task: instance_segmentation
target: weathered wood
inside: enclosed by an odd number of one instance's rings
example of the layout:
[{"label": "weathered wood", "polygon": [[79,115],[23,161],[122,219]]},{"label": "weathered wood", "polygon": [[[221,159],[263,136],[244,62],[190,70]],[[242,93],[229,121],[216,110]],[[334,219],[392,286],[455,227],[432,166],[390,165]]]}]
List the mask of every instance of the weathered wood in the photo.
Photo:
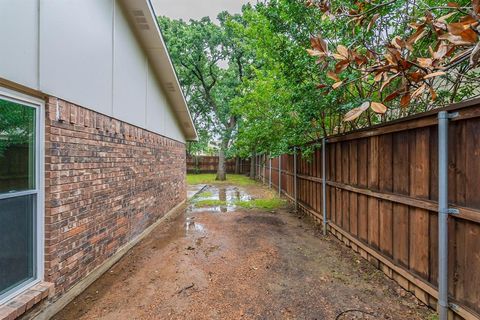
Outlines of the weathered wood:
[{"label": "weathered wood", "polygon": [[[427,210],[416,208],[410,208],[410,247],[409,251],[410,255],[410,266],[411,270],[425,278],[428,278],[429,268],[429,214]],[[410,141],[410,164],[411,168],[410,173],[410,195],[419,198],[428,198],[429,192],[429,185],[425,182],[429,181],[428,161],[429,157],[429,150],[428,146],[429,140],[429,129],[422,128],[410,133],[413,137]]]},{"label": "weathered wood", "polygon": [[[392,145],[393,139],[391,134],[379,136],[379,190],[386,192],[392,192],[393,186],[393,160],[392,158],[393,154]],[[380,250],[389,257],[393,257],[393,214],[392,216],[393,205],[391,201],[381,199],[379,205],[379,224]]]},{"label": "weathered wood", "polygon": [[[218,157],[214,156],[187,156],[186,162],[187,168],[187,173],[215,173],[218,168]],[[226,160],[226,165],[225,165],[227,173],[235,173],[236,161],[234,158]],[[246,173],[249,171],[250,163],[250,159],[242,159],[242,165],[239,169],[240,174]],[[256,166],[256,170],[258,174],[258,166]]]},{"label": "weathered wood", "polygon": [[[379,175],[378,166],[378,162],[379,158],[378,153],[378,136],[369,138],[368,149],[368,186],[369,190],[378,190],[378,173]],[[378,248],[379,246],[379,200],[373,197],[368,197],[368,241],[373,247]]]},{"label": "weathered wood", "polygon": [[[438,168],[437,109],[428,113],[339,136],[329,138],[327,152],[326,198],[330,232],[359,252],[362,256],[371,260],[383,271],[430,306],[436,306],[436,289],[438,273],[438,213]],[[480,271],[480,237],[480,100],[454,105],[445,109],[459,111],[459,116],[451,120],[449,138],[449,207],[458,209],[459,213],[449,217],[449,292],[451,301],[457,305],[452,311],[451,319],[477,319],[480,312]],[[316,221],[322,221],[321,207],[321,150],[316,146],[311,161],[299,157],[298,191],[299,195],[299,210],[314,216]],[[291,163],[293,158],[287,155],[284,160],[284,183],[285,193],[290,200],[292,191]]]},{"label": "weathered wood", "polygon": [[[349,184],[354,186],[358,184],[358,175],[357,171],[358,161],[357,147],[358,143],[357,141],[351,141],[349,144],[350,175],[349,176],[350,179]],[[358,193],[350,192],[349,206],[350,220],[350,224],[349,228],[351,234],[357,237],[358,233],[358,212],[357,208],[358,202]]]}]

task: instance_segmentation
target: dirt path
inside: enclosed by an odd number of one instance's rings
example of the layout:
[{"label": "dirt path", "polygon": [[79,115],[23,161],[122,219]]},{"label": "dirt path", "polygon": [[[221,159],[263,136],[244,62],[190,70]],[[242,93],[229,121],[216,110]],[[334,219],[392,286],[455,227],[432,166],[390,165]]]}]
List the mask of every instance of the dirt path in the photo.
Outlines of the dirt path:
[{"label": "dirt path", "polygon": [[432,314],[427,308],[417,303],[414,298],[354,253],[332,238],[324,238],[308,219],[294,215],[285,208],[269,211],[239,209],[232,205],[232,200],[266,197],[269,191],[259,186],[238,187],[225,185],[220,187],[210,186],[203,191],[207,198],[226,200],[230,205],[199,208],[190,205],[176,218],[158,228],[53,319],[301,319],[334,319],[343,312],[354,308],[370,313],[351,312],[341,315],[337,319],[430,319]]}]

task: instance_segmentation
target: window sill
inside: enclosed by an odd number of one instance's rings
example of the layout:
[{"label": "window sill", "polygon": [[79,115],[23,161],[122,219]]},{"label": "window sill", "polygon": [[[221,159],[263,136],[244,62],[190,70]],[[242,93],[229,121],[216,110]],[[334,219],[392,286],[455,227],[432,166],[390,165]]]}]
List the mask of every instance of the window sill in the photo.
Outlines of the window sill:
[{"label": "window sill", "polygon": [[54,291],[54,285],[51,283],[45,282],[41,282],[19,294],[10,300],[0,305],[0,320],[11,320],[15,319],[19,317],[34,307],[38,303],[52,295]]}]

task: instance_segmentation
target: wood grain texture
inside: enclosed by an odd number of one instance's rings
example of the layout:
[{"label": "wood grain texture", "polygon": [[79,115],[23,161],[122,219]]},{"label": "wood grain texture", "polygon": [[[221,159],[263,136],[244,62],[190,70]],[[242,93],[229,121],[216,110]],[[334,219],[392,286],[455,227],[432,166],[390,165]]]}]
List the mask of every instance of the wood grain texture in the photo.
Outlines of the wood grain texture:
[{"label": "wood grain texture", "polygon": [[[437,110],[425,114],[328,139],[326,157],[327,165],[326,186],[327,215],[331,233],[349,243],[355,243],[351,248],[360,248],[365,255],[395,271],[399,282],[407,281],[408,290],[413,290],[418,298],[431,305],[435,304],[438,269],[438,151]],[[452,312],[451,319],[480,319],[480,236],[480,98],[476,103],[470,102],[451,106],[445,110],[458,110],[459,116],[450,122],[448,175],[449,179],[449,202],[451,207],[459,209],[459,214],[449,217],[449,292],[452,301],[459,306]],[[322,219],[322,197],[321,148],[316,148],[310,162],[299,157],[298,191],[303,211],[315,216],[318,221]],[[286,156],[284,178],[288,179],[292,158]],[[293,190],[289,181],[286,187],[288,197]]]}]

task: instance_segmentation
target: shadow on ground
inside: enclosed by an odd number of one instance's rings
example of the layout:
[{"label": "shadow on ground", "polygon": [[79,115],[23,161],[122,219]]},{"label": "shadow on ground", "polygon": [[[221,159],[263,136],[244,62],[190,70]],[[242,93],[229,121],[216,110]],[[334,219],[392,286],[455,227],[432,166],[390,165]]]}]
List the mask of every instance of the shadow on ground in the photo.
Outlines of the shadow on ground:
[{"label": "shadow on ground", "polygon": [[[290,212],[288,206],[265,210],[244,208],[234,205],[240,201],[274,197],[271,191],[259,185],[239,186],[222,184],[208,186],[193,198],[177,217],[160,226],[53,319],[304,319],[431,319],[432,313],[408,293],[336,240],[330,237],[323,237],[310,220]],[[211,206],[196,206],[197,201],[214,200]]]}]

